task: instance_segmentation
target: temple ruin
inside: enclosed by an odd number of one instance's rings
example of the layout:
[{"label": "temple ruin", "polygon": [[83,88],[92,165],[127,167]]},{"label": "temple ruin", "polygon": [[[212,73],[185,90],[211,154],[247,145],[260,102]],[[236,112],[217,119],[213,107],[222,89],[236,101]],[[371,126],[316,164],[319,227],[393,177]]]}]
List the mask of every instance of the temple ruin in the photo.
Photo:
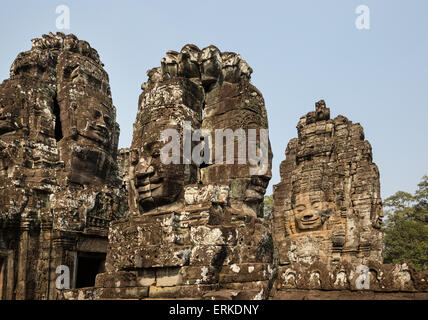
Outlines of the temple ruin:
[{"label": "temple ruin", "polygon": [[[280,167],[281,182],[274,186],[274,209],[271,217],[263,215],[263,199],[272,174],[272,154],[269,139],[262,136],[268,129],[267,112],[262,94],[251,82],[252,69],[238,53],[220,51],[215,45],[201,49],[189,43],[179,51],[168,51],[159,66],[149,70],[139,98],[132,142],[129,148],[118,149],[119,128],[111,95],[108,76],[97,52],[88,43],[70,35],[50,33],[34,40],[31,50],[19,54],[12,65],[9,78],[0,85],[0,299],[342,299],[373,299],[377,298],[428,299],[428,272],[416,272],[410,264],[384,265],[382,259],[383,236],[380,228],[383,216],[378,167],[373,161],[371,145],[365,138],[362,126],[340,115],[331,120],[325,101],[316,102],[315,109],[301,118],[297,125],[298,137],[290,140]],[[165,162],[165,149],[173,139],[180,142],[171,148],[180,156]],[[251,146],[255,146],[253,152],[266,160],[264,164],[251,162]],[[70,281],[57,282],[65,267]],[[233,135],[229,140],[225,130]]]}]

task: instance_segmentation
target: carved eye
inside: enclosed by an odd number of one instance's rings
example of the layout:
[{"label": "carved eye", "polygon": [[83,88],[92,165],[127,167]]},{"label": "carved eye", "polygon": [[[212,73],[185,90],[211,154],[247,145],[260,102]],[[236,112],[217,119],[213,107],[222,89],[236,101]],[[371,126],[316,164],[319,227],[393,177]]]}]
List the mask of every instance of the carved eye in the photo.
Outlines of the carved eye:
[{"label": "carved eye", "polygon": [[320,201],[315,201],[312,203],[312,207],[316,209],[318,209],[322,206],[321,205]]},{"label": "carved eye", "polygon": [[64,78],[67,79],[74,78],[78,76],[78,67],[72,66],[67,66],[69,67],[65,67],[63,73]]},{"label": "carved eye", "polygon": [[151,151],[151,156],[154,158],[160,158],[160,150],[152,148]]},{"label": "carved eye", "polygon": [[297,213],[301,213],[301,212],[305,211],[306,207],[303,205],[299,205],[299,206],[295,208],[295,210]]},{"label": "carved eye", "polygon": [[95,110],[94,114],[94,118],[97,119],[99,119],[102,115],[100,111],[96,110]]},{"label": "carved eye", "polygon": [[106,116],[104,116],[104,121],[107,126],[111,126],[111,124],[112,122],[110,117]]}]

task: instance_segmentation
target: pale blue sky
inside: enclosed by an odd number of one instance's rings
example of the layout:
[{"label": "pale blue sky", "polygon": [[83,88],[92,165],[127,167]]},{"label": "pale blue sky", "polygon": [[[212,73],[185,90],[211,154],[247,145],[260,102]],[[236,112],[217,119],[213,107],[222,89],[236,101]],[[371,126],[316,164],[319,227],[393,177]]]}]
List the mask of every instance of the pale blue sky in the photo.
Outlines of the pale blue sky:
[{"label": "pale blue sky", "polygon": [[[274,153],[273,176],[270,186],[279,182],[279,164],[283,160],[287,142],[297,134],[295,127],[300,117],[313,109],[315,101],[325,98],[333,117],[341,114],[363,125],[367,139],[371,142],[375,161],[380,168],[383,198],[400,190],[413,192],[422,175],[428,174],[428,98],[425,94],[428,87],[428,0],[364,0],[225,1],[88,1],[15,1],[2,1],[0,16],[0,32],[2,45],[0,52],[0,80],[7,79],[10,66],[18,53],[30,49],[32,38],[39,37],[44,33],[62,31],[75,34],[81,39],[88,41],[99,53],[109,75],[114,104],[117,108],[117,118],[121,128],[120,147],[129,146],[132,136],[132,125],[135,119],[140,86],[146,79],[146,70],[160,64],[160,60],[167,50],[180,50],[185,43],[194,43],[201,48],[214,43],[221,51],[237,51],[254,69],[251,81],[263,92],[269,117],[270,137]],[[355,8],[363,3],[371,9],[370,30],[358,30],[355,26]],[[55,23],[57,17],[56,6],[63,4],[70,6],[71,30],[57,30]]]}]

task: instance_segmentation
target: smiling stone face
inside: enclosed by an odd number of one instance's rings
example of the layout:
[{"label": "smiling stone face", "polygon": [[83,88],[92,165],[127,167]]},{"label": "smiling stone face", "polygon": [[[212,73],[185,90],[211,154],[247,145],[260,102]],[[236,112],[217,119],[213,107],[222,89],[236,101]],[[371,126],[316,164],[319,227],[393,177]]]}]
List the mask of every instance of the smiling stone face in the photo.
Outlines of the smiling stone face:
[{"label": "smiling stone face", "polygon": [[[197,182],[197,166],[193,164],[183,164],[183,122],[188,121],[194,129],[200,127],[203,99],[203,88],[186,78],[170,78],[173,68],[165,67],[163,73],[164,79],[157,77],[150,77],[153,73],[153,68],[149,73],[149,80],[143,86],[144,90],[139,99],[139,106],[137,118],[134,124],[134,132],[131,147],[134,153],[130,168],[130,175],[131,189],[129,201],[131,207],[139,205],[139,208],[133,208],[137,211],[145,212],[157,207],[174,202],[182,191],[184,185]],[[180,156],[179,163],[166,163],[161,160],[161,150],[169,141],[162,140],[161,134],[167,130],[175,130],[179,142],[177,146]],[[169,63],[171,59],[165,61]]]},{"label": "smiling stone face", "polygon": [[294,215],[296,226],[299,232],[318,230],[320,229],[328,217],[331,210],[331,203],[324,201],[322,197],[318,195],[312,195],[308,193],[296,195],[296,201],[292,211]]},{"label": "smiling stone face", "polygon": [[[134,183],[137,195],[137,201],[143,210],[148,210],[161,205],[169,203],[175,200],[182,190],[184,184],[190,177],[186,176],[185,165],[179,164],[163,164],[160,158],[160,152],[165,143],[157,140],[153,141],[145,140],[136,160],[134,170]],[[193,179],[196,180],[196,171],[193,176]],[[157,136],[151,135],[152,138],[158,138]]]}]

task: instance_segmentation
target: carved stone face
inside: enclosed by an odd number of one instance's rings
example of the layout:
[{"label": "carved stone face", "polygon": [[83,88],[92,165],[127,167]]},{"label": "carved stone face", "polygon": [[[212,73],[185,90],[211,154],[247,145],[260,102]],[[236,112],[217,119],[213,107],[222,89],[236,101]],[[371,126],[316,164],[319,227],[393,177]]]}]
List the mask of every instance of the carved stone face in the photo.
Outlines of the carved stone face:
[{"label": "carved stone face", "polygon": [[[262,129],[267,129],[268,125],[264,101],[260,92],[249,83],[232,83],[225,80],[221,86],[215,88],[207,94],[206,107],[204,111],[203,128],[211,130],[214,140],[212,154],[216,155],[215,131],[219,129],[226,130],[231,129],[234,133],[241,129],[244,133],[246,143],[244,147],[246,151],[241,159],[239,152],[240,148],[239,137],[233,140],[234,152],[233,163],[224,162],[221,164],[215,163],[201,170],[202,183],[222,183],[231,185],[232,192],[231,199],[239,203],[244,203],[258,215],[262,216],[264,195],[271,176],[272,154],[268,137],[262,141],[261,137]],[[250,158],[261,156],[262,149],[268,152],[265,157],[259,162],[258,166],[254,165]],[[223,154],[227,154],[227,145],[223,144]],[[256,154],[250,153],[250,147]],[[250,136],[250,129],[253,134]]]},{"label": "carved stone face", "polygon": [[177,77],[178,73],[178,67],[179,53],[175,51],[169,51],[166,53],[166,57],[162,59],[161,64],[162,72],[165,76],[166,79]]},{"label": "carved stone face", "polygon": [[112,113],[112,106],[108,106],[94,97],[88,97],[85,103],[79,103],[75,111],[79,116],[76,121],[76,127],[78,135],[84,139],[86,144],[90,145],[96,148],[100,148],[106,152],[108,152],[110,148],[115,130],[114,125],[114,117]]},{"label": "carved stone face", "polygon": [[180,54],[179,59],[178,73],[180,77],[195,78],[200,79],[199,63],[199,59],[200,49],[194,45],[190,45],[188,44],[183,47]]},{"label": "carved stone face", "polygon": [[4,141],[13,139],[23,135],[23,130],[28,134],[31,128],[28,127],[29,118],[43,118],[43,120],[32,120],[41,126],[44,126],[37,129],[45,134],[49,134],[50,127],[51,112],[50,107],[52,103],[52,97],[45,93],[49,90],[40,88],[36,81],[30,80],[14,79],[12,80],[5,80],[0,87],[0,136]]},{"label": "carved stone face", "polygon": [[[112,169],[112,153],[111,146],[116,144],[117,138],[114,137],[116,130],[114,120],[111,110],[102,103],[91,97],[83,104],[79,104],[75,112],[79,115],[76,121],[77,143],[79,147],[73,149],[71,164],[71,180],[75,182],[84,183],[91,183],[91,180],[100,180],[100,182],[108,176]],[[95,175],[97,178],[86,176],[86,174]]]},{"label": "carved stone face", "polygon": [[201,53],[201,77],[202,83],[205,88],[208,88],[212,86],[221,78],[222,74],[222,63],[221,54],[218,48],[214,46],[210,46],[203,49]]},{"label": "carved stone face", "polygon": [[[175,78],[155,83],[150,83],[141,95],[139,102],[139,109],[134,127],[133,141],[130,148],[138,150],[138,154],[132,165],[132,175],[131,182],[135,191],[135,199],[130,198],[131,206],[136,199],[140,206],[140,211],[147,211],[159,206],[168,204],[176,201],[185,184],[196,183],[197,179],[197,168],[195,164],[183,164],[183,121],[190,121],[192,128],[198,128],[200,124],[201,111],[203,98],[202,88],[189,80],[181,78]],[[161,134],[166,130],[175,130],[179,157],[178,161],[172,162],[162,161],[161,150],[170,140],[166,141],[161,139]]]},{"label": "carved stone face", "polygon": [[59,59],[63,72],[60,76],[58,94],[59,110],[60,108],[63,139],[59,143],[62,156],[71,158],[70,167],[70,181],[83,184],[100,183],[107,179],[114,166],[113,159],[116,153],[119,129],[115,121],[115,109],[112,104],[108,82],[108,78],[101,66],[94,63],[88,58],[72,55],[67,55]]},{"label": "carved stone face", "polygon": [[0,105],[0,136],[12,132],[17,129],[17,127],[14,120],[18,117],[17,116],[16,112],[14,112],[16,108],[12,108],[9,106],[4,106]]},{"label": "carved stone face", "polygon": [[383,209],[381,204],[380,203],[375,205],[372,208],[371,219],[373,228],[380,229],[382,225],[383,221]]},{"label": "carved stone face", "polygon": [[184,182],[184,165],[178,164],[164,164],[161,160],[160,153],[164,143],[157,141],[145,141],[142,148],[138,155],[138,159],[135,165],[135,176],[134,183],[137,194],[137,200],[141,207],[146,211],[158,206],[170,203],[174,201],[182,190]]},{"label": "carved stone face", "polygon": [[12,100],[14,100],[14,93],[10,91],[10,86],[7,80],[0,86],[0,177],[1,185],[7,180],[7,169],[12,166],[15,161],[17,156],[15,152],[6,147],[2,146],[7,142],[17,138],[16,135],[21,126],[20,112],[22,112],[24,108],[15,106]]},{"label": "carved stone face", "polygon": [[322,226],[329,214],[331,210],[331,203],[325,201],[317,194],[304,193],[296,195],[295,202],[292,210],[294,217],[297,229],[302,232],[306,231],[310,231],[319,230]]}]

